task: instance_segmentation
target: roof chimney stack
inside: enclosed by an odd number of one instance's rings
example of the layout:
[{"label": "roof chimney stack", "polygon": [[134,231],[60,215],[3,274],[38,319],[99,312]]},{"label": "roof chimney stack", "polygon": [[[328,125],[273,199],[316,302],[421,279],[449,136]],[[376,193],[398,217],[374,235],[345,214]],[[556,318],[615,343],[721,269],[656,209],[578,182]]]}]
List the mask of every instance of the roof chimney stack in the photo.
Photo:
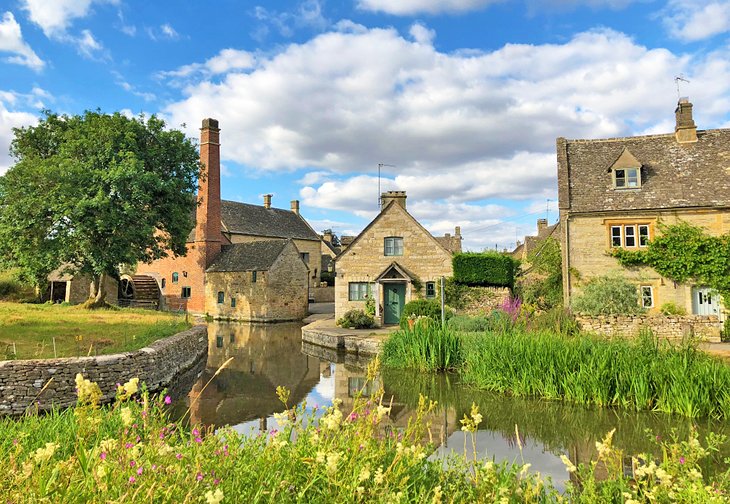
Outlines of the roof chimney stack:
[{"label": "roof chimney stack", "polygon": [[679,100],[675,113],[676,118],[675,135],[677,142],[682,143],[688,143],[697,142],[697,129],[693,119],[692,110],[693,106],[689,101],[687,97],[682,97]]},{"label": "roof chimney stack", "polygon": [[300,207],[299,204],[299,200],[291,200],[291,211],[296,214],[299,215],[299,211]]},{"label": "roof chimney stack", "polygon": [[548,224],[548,223],[547,219],[543,218],[537,220],[537,227],[538,233],[547,228]]},{"label": "roof chimney stack", "polygon": [[265,194],[263,195],[264,203],[264,208],[269,209],[271,208],[271,203],[272,195],[270,194]]},{"label": "roof chimney stack", "polygon": [[403,208],[406,209],[406,191],[388,191],[381,194],[381,210],[386,208],[390,203],[392,201],[394,201]]},{"label": "roof chimney stack", "polygon": [[207,267],[218,254],[221,248],[221,208],[220,185],[220,146],[219,135],[220,131],[218,120],[207,118],[202,121],[200,141],[200,157],[201,169],[205,176],[200,177],[198,181],[198,194],[199,204],[196,210],[195,242],[202,242],[205,252],[205,266]]}]

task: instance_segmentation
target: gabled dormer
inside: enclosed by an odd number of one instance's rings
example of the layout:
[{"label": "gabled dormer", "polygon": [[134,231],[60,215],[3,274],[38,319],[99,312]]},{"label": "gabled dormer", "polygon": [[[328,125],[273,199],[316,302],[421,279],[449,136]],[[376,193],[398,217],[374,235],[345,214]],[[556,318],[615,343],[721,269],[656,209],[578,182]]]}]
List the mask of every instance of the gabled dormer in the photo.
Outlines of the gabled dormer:
[{"label": "gabled dormer", "polygon": [[641,169],[641,164],[626,147],[609,169],[612,179],[613,188],[621,190],[626,189],[640,189],[642,184]]}]

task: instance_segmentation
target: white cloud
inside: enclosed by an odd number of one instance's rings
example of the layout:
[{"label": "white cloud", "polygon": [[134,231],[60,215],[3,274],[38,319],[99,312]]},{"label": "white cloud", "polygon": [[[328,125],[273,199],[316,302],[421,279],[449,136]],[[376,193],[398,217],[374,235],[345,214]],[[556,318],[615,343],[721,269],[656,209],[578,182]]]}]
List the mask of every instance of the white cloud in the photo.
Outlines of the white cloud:
[{"label": "white cloud", "polygon": [[431,45],[435,36],[435,31],[426,27],[426,26],[421,23],[415,23],[410,27],[409,32],[413,39],[418,43],[426,45]]},{"label": "white cloud", "polygon": [[168,23],[164,23],[160,28],[162,33],[168,38],[172,39],[176,39],[180,38],[178,32]]},{"label": "white cloud", "polygon": [[192,78],[206,78],[235,71],[248,70],[254,67],[256,61],[254,55],[247,51],[228,48],[222,50],[215,56],[202,63],[194,63],[182,66],[175,70],[158,72],[156,76],[161,79],[169,79],[170,83],[176,86],[180,86]]},{"label": "white cloud", "polygon": [[120,0],[21,0],[21,4],[28,13],[30,20],[39,26],[48,38],[55,38],[64,35],[66,31],[72,23],[74,19],[82,18],[88,15],[93,3],[105,3],[116,4]]},{"label": "white cloud", "polygon": [[111,71],[111,73],[114,77],[116,82],[121,88],[130,93],[147,101],[152,101],[156,99],[156,97],[154,93],[140,91],[134,86],[125,80],[124,76],[118,71]]},{"label": "white cloud", "polygon": [[70,39],[76,46],[79,53],[85,57],[92,59],[96,58],[100,55],[103,55],[104,49],[103,45],[97,40],[95,38],[90,30],[85,29],[81,31],[81,36]]},{"label": "white cloud", "polygon": [[23,39],[21,29],[11,12],[6,12],[3,16],[0,22],[0,52],[5,52],[13,54],[3,59],[7,62],[26,66],[34,70],[39,71],[45,66],[45,62],[41,60],[28,44]]},{"label": "white cloud", "polygon": [[399,0],[395,1],[391,0],[358,0],[357,5],[359,9],[380,12],[396,15],[410,15],[422,13],[432,14],[445,13],[459,13],[481,9],[493,4],[500,2],[504,0]]},{"label": "white cloud", "polygon": [[687,42],[701,40],[730,31],[730,0],[719,0],[707,2],[699,2],[695,0],[670,0],[666,7],[661,14],[663,20],[671,35]]},{"label": "white cloud", "polygon": [[44,91],[38,88],[29,94],[21,94],[10,91],[4,91],[0,90],[0,176],[14,163],[9,154],[9,150],[10,144],[13,138],[13,128],[28,126],[36,124],[38,120],[37,115],[21,110],[17,108],[31,104],[38,103],[35,101]]},{"label": "white cloud", "polygon": [[261,23],[252,34],[253,38],[260,40],[264,39],[269,33],[269,26],[273,27],[282,37],[292,37],[296,29],[303,28],[307,28],[317,30],[324,30],[330,23],[324,15],[320,0],[304,0],[299,3],[294,11],[286,11],[282,12],[269,10],[262,6],[256,6],[252,13],[253,17]]}]

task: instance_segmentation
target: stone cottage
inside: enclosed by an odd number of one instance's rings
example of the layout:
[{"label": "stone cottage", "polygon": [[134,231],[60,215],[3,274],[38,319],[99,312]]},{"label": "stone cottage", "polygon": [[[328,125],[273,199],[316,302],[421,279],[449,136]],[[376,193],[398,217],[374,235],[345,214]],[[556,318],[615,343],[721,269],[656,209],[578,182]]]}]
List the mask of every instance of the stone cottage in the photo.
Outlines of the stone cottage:
[{"label": "stone cottage", "polygon": [[406,191],[390,191],[382,194],[382,211],[336,258],[335,303],[335,314],[337,319],[351,309],[365,309],[366,301],[371,296],[375,302],[375,320],[380,325],[395,324],[399,322],[403,307],[407,302],[417,298],[435,298],[440,277],[452,276],[452,251],[447,249],[406,211]]},{"label": "stone cottage", "polygon": [[684,97],[679,102],[675,112],[676,124],[674,133],[644,136],[590,140],[557,139],[560,232],[563,261],[564,294],[566,304],[580,289],[580,285],[593,277],[613,272],[619,272],[638,286],[638,304],[655,313],[662,304],[670,302],[695,315],[721,315],[721,303],[716,293],[704,285],[678,285],[647,267],[625,269],[606,252],[617,247],[641,251],[658,232],[658,223],[673,224],[682,221],[701,227],[713,236],[730,232],[730,129],[697,130],[692,113],[692,104]]},{"label": "stone cottage", "polygon": [[[293,314],[305,311],[311,277],[319,275],[320,253],[320,238],[299,213],[299,201],[292,201],[290,210],[271,208],[271,195],[264,195],[264,206],[221,200],[220,189],[220,131],[217,120],[205,118],[201,126],[200,159],[207,175],[199,180],[198,196],[199,204],[195,213],[195,226],[188,238],[187,255],[179,257],[167,257],[148,264],[139,264],[133,279],[135,285],[153,278],[159,290],[160,306],[165,309],[214,314],[233,313],[231,308],[237,308],[235,315],[267,313],[266,320],[278,320],[277,309],[265,307],[267,302],[279,295],[292,295],[291,289],[277,290],[284,288],[279,276],[283,271],[290,274],[289,285],[301,287],[304,294],[294,296],[298,304],[304,299],[302,306],[290,306],[280,312],[284,320],[290,320]],[[280,243],[289,243],[295,248],[306,271],[298,267],[285,267],[272,274],[273,279],[246,291],[244,287],[253,270],[245,268],[262,266],[273,267],[277,260],[289,262],[291,247],[276,254],[276,246],[264,247],[267,256],[256,259],[263,262],[250,263],[242,257],[247,253],[255,253],[254,248],[229,246],[273,241]],[[222,282],[232,282],[244,291],[224,290],[224,297],[229,303],[225,311],[218,301],[219,288],[207,286],[209,267],[215,275],[217,287]],[[236,306],[230,307],[230,297],[236,292]],[[222,263],[217,261],[221,255],[225,271],[217,270]],[[237,272],[230,269],[235,262],[241,269]],[[241,296],[256,296],[260,298],[244,300]],[[241,277],[235,280],[231,278],[236,272]],[[311,257],[313,266],[309,267]]]},{"label": "stone cottage", "polygon": [[206,271],[206,312],[212,317],[260,322],[300,320],[307,316],[308,307],[307,276],[308,270],[292,240],[268,240],[224,245],[221,254],[216,257]]}]

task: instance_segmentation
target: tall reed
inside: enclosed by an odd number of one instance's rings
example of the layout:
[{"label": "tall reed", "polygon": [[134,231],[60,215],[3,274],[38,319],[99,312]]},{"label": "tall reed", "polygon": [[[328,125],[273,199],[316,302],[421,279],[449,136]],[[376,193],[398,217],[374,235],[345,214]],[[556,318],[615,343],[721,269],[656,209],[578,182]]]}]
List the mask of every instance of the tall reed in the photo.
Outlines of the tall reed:
[{"label": "tall reed", "polygon": [[386,365],[396,368],[413,369],[429,372],[453,370],[457,369],[463,363],[463,355],[461,339],[458,333],[431,322],[427,319],[421,319],[413,329],[402,329],[392,334],[385,344],[383,350],[383,360]]}]

